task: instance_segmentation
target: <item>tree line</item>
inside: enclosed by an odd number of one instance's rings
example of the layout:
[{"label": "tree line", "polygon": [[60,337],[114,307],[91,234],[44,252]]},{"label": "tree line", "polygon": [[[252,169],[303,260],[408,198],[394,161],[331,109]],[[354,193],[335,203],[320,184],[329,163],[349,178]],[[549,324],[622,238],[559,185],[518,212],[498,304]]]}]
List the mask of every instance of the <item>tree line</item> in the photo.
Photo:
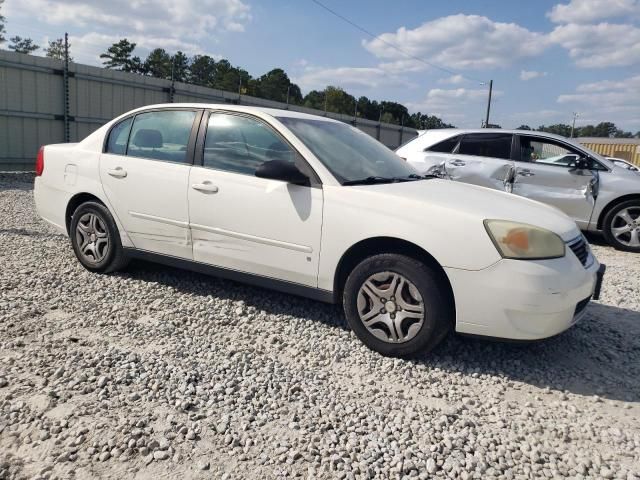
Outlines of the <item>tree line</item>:
[{"label": "tree line", "polygon": [[[355,97],[338,86],[328,86],[323,90],[313,90],[303,96],[300,87],[292,82],[283,68],[276,68],[258,77],[254,77],[241,67],[232,65],[227,59],[216,60],[208,55],[197,55],[190,57],[181,51],[171,54],[162,48],[153,49],[144,60],[135,54],[136,44],[124,38],[110,46],[100,57],[105,68],[113,69],[208,87],[311,108],[420,129],[454,128],[437,116],[419,112],[410,114],[405,106],[397,102],[372,100],[365,96]],[[635,134],[619,129],[612,122],[602,122],[595,126],[576,127],[573,136],[614,137],[640,137],[640,131]],[[31,39],[15,36],[9,39],[9,49],[19,53],[32,54],[42,48]],[[43,49],[46,57],[65,60],[64,40],[60,38],[50,41]],[[563,124],[541,125],[536,130],[554,133],[569,137],[571,133],[571,126]],[[5,43],[5,18],[0,13],[0,44]],[[519,129],[534,130],[526,125],[521,125]],[[74,61],[70,55],[68,61]],[[499,124],[490,126],[499,128]],[[0,0],[1,7],[4,0]]]},{"label": "tree line", "polygon": [[396,102],[372,100],[365,96],[357,98],[336,86],[329,86],[322,90],[313,90],[303,96],[300,87],[292,82],[286,72],[280,68],[276,68],[258,77],[254,77],[241,67],[232,65],[227,59],[216,60],[208,55],[197,55],[190,57],[180,51],[172,55],[162,48],[153,49],[144,60],[134,54],[136,44],[123,38],[109,47],[106,52],[100,55],[106,68],[114,69],[213,88],[306,107],[334,113],[338,113],[420,129],[454,127],[435,116],[418,113],[410,114],[405,106]]},{"label": "tree line", "polygon": [[[598,137],[621,138],[640,138],[640,131],[634,133],[620,129],[613,122],[601,122],[596,125],[588,125],[580,127],[575,127],[572,133],[572,125],[564,124],[556,124],[547,126],[543,125],[539,126],[536,130],[551,133],[568,137]],[[524,130],[534,130],[527,125],[522,125],[517,129]]]}]

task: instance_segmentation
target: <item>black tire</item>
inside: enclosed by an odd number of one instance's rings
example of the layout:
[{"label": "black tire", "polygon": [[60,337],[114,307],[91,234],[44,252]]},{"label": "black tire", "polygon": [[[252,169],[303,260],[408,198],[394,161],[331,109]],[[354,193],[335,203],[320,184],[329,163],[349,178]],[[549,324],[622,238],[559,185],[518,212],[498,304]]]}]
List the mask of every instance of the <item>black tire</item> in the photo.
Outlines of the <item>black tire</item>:
[{"label": "black tire", "polygon": [[[112,216],[108,210],[103,204],[94,201],[90,201],[80,204],[73,213],[71,218],[69,234],[74,252],[77,258],[84,268],[92,272],[103,273],[108,273],[121,270],[128,264],[129,260],[122,246],[118,229]],[[78,224],[83,217],[88,214],[94,215],[101,221],[105,231],[108,236],[108,249],[99,261],[90,261],[81,251],[80,239],[77,232]]]},{"label": "black tire", "polygon": [[[343,306],[348,323],[360,340],[369,348],[385,356],[405,358],[430,351],[443,340],[454,324],[454,306],[452,296],[441,272],[413,258],[397,254],[379,254],[365,259],[353,269],[346,281],[343,293]],[[379,272],[390,272],[399,274],[411,282],[418,291],[424,303],[423,324],[413,338],[401,343],[394,343],[382,340],[369,331],[361,319],[358,310],[358,293],[367,279]]]},{"label": "black tire", "polygon": [[[640,253],[640,246],[634,246],[626,245],[617,239],[611,230],[615,227],[620,225],[615,224],[621,220],[616,220],[616,215],[623,210],[631,208],[633,212],[640,212],[640,199],[634,199],[619,203],[608,211],[603,220],[603,234],[608,244],[619,250]],[[640,233],[640,217],[635,219],[638,230]]]}]

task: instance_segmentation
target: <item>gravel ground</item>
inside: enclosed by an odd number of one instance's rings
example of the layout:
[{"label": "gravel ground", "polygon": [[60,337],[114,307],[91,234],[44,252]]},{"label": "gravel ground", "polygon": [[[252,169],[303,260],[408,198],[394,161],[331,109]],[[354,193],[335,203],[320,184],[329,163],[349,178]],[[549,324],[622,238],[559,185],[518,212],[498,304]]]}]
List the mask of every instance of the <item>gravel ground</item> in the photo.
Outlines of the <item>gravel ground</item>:
[{"label": "gravel ground", "polygon": [[67,238],[53,232],[34,212],[31,175],[0,174],[0,479],[29,478],[392,478],[640,478],[640,257],[595,245],[596,256],[609,266],[601,302],[593,303],[581,323],[561,336],[537,344],[513,345],[451,336],[430,355],[410,362],[386,358],[366,349],[348,329],[337,307],[147,263],[133,263],[125,273],[101,276],[88,273],[75,260]]}]

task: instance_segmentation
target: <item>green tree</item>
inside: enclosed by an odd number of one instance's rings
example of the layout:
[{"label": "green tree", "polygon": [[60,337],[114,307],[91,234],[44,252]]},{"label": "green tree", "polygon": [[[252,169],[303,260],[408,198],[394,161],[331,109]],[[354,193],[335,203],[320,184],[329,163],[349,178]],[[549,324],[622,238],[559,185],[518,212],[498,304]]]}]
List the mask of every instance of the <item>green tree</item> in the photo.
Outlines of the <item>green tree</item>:
[{"label": "green tree", "polygon": [[327,111],[337,113],[352,115],[355,108],[356,98],[344,91],[342,88],[333,86],[327,86],[324,93],[326,97]]},{"label": "green tree", "polygon": [[311,90],[308,94],[304,96],[303,103],[304,107],[311,108],[320,110],[324,110],[325,93],[317,90]]},{"label": "green tree", "polygon": [[12,43],[7,47],[17,53],[30,54],[41,47],[34,43],[32,39],[28,38],[23,38],[19,36],[15,36],[9,39]]},{"label": "green tree", "polygon": [[302,95],[298,86],[292,83],[284,70],[276,68],[259,77],[256,81],[256,93],[259,97],[271,100],[283,102],[287,102],[287,91],[289,98],[289,102],[296,104],[302,103]]},{"label": "green tree", "polygon": [[366,96],[361,96],[358,100],[358,116],[367,119],[377,121],[380,117],[380,110],[381,108],[377,101],[373,100],[374,101],[369,100]]},{"label": "green tree", "polygon": [[190,64],[189,59],[182,51],[178,51],[172,58],[173,77],[175,81],[182,82],[186,82],[188,78],[189,72],[189,68]]},{"label": "green tree", "polygon": [[213,58],[207,55],[195,55],[193,58],[189,66],[188,81],[197,85],[206,86],[213,86],[214,82],[214,78],[216,71],[216,63]]},{"label": "green tree", "polygon": [[116,43],[112,44],[105,53],[101,54],[99,58],[104,59],[103,64],[106,68],[119,70],[127,72],[137,72],[141,73],[143,69],[139,57],[132,57],[132,54],[137,44],[130,42],[125,38]]},{"label": "green tree", "polygon": [[171,79],[172,57],[163,48],[156,48],[150,52],[144,62],[144,69],[147,74],[153,77],[163,79]]},{"label": "green tree", "polygon": [[518,130],[533,130],[527,125],[523,124],[516,128]]},{"label": "green tree", "polygon": [[409,116],[407,108],[403,105],[396,102],[386,101],[382,101],[381,106],[384,112],[391,114],[391,121],[386,123],[400,124],[404,122],[406,125],[406,121]]},{"label": "green tree", "polygon": [[422,129],[429,130],[433,129],[450,128],[455,128],[454,125],[449,124],[442,121],[439,117],[431,115],[425,114],[420,113],[422,112],[418,112],[411,115],[410,120],[411,126],[418,129]]},{"label": "green tree", "polygon": [[537,130],[549,133],[551,133],[567,137],[571,137],[571,126],[564,124],[554,124],[556,125],[545,126],[543,125],[539,126]]},{"label": "green tree", "polygon": [[[51,58],[58,60],[65,60],[65,55],[64,40],[61,38],[48,42],[48,46],[45,50],[45,56]],[[72,62],[73,58],[69,54],[69,61]],[[70,51],[71,46],[70,42],[68,46]]]},{"label": "green tree", "polygon": [[[6,20],[4,16],[0,14],[0,44],[6,41],[6,38],[4,37],[5,31],[6,33],[5,26],[5,22]],[[4,2],[4,0],[0,0],[0,10],[2,6]]]}]

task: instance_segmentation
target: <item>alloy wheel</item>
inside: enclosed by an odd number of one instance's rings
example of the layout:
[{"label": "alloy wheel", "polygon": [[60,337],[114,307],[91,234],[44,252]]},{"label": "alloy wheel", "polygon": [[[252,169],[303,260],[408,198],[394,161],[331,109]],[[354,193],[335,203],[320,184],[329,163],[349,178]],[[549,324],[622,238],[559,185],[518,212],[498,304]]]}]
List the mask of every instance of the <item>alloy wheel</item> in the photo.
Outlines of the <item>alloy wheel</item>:
[{"label": "alloy wheel", "polygon": [[103,220],[99,216],[94,213],[85,213],[80,218],[76,227],[76,240],[80,253],[86,262],[93,264],[98,264],[109,254],[110,242],[108,231]]},{"label": "alloy wheel", "polygon": [[385,271],[369,276],[358,291],[357,300],[357,310],[362,323],[372,335],[381,340],[390,343],[404,343],[414,338],[420,330],[424,322],[425,306],[421,295],[415,285],[405,277],[395,272]]},{"label": "alloy wheel", "polygon": [[611,232],[617,241],[626,246],[631,247],[640,247],[640,206],[636,207],[628,207],[623,209],[616,213],[611,224]]}]

